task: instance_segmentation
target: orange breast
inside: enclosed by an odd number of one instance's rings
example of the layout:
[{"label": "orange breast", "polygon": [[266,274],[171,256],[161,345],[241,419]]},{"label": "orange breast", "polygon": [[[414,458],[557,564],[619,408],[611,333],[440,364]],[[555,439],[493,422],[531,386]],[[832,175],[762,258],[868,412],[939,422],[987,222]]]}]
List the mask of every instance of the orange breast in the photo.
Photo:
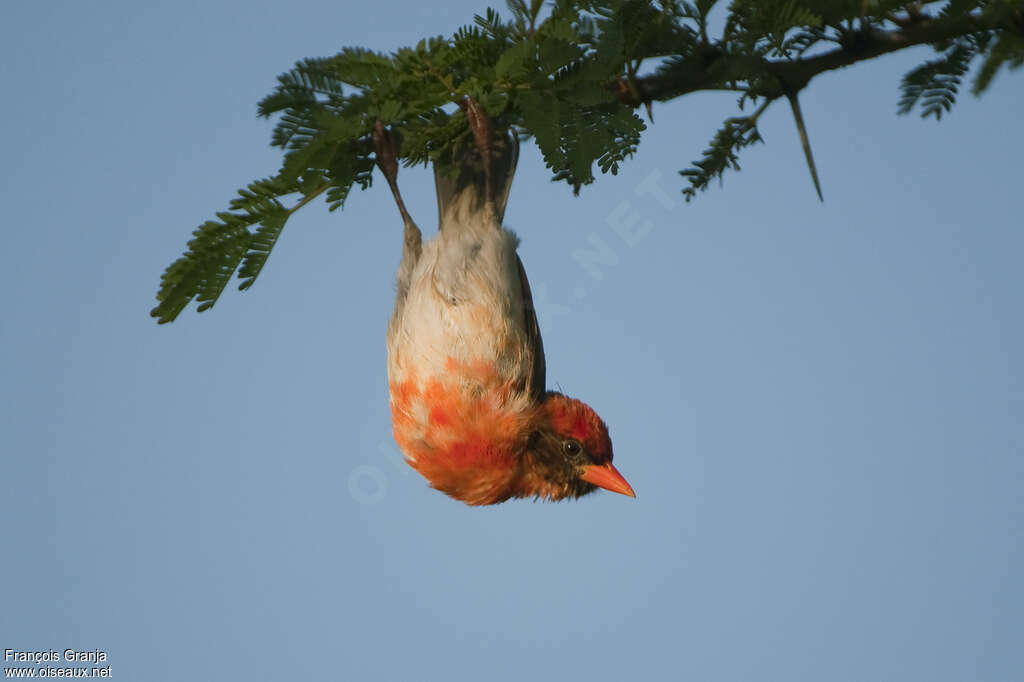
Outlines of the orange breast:
[{"label": "orange breast", "polygon": [[489,504],[508,498],[529,433],[533,413],[507,384],[499,381],[495,373],[484,363],[464,364],[449,358],[445,365],[450,371],[442,376],[421,377],[408,372],[390,381],[391,402],[394,436],[410,464],[437,489],[470,504]]}]

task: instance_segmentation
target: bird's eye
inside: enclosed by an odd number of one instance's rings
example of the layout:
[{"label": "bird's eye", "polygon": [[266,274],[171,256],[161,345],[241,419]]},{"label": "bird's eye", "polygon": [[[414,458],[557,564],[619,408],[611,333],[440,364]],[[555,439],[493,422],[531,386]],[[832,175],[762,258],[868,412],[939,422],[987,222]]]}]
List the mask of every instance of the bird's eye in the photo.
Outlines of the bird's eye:
[{"label": "bird's eye", "polygon": [[582,447],[579,442],[574,439],[569,439],[563,442],[563,449],[565,453],[569,455],[574,456],[578,454],[582,451]]}]

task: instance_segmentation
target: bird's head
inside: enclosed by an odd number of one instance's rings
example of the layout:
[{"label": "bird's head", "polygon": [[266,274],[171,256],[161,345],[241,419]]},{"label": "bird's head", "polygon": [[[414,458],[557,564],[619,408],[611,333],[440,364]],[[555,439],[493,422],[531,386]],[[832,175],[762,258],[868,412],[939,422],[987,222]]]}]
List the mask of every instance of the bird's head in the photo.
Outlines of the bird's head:
[{"label": "bird's head", "polygon": [[599,487],[634,497],[634,491],[612,464],[613,454],[611,441],[605,424],[592,408],[580,401],[556,392],[548,392],[540,406],[540,413],[534,430],[531,435],[521,484],[523,495],[534,495],[554,500],[578,497],[594,491]]}]

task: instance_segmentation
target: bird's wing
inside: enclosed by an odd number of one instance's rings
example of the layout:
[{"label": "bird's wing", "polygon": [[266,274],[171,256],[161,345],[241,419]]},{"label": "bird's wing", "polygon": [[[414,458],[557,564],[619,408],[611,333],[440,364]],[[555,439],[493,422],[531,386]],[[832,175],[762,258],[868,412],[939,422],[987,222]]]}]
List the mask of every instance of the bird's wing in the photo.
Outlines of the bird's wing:
[{"label": "bird's wing", "polygon": [[525,270],[521,260],[517,255],[516,257],[522,290],[525,320],[525,329],[527,337],[527,343],[532,352],[532,360],[533,364],[528,389],[529,393],[538,404],[543,400],[546,389],[546,365],[542,339],[531,290]]}]

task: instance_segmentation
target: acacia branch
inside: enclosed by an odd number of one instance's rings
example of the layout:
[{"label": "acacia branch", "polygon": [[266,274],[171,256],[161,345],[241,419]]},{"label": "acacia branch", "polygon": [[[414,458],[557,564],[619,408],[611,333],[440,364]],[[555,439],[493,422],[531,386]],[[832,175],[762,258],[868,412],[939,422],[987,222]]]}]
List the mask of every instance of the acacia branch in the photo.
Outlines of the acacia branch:
[{"label": "acacia branch", "polygon": [[1007,26],[995,20],[976,15],[936,18],[919,15],[902,22],[902,29],[887,31],[874,29],[869,25],[862,30],[843,34],[838,48],[806,58],[771,60],[745,55],[731,55],[710,47],[671,73],[661,73],[638,77],[627,88],[620,83],[616,90],[620,100],[635,107],[654,101],[667,101],[696,91],[720,89],[729,81],[743,80],[743,74],[769,73],[779,82],[774,85],[766,84],[750,90],[750,94],[773,98],[803,89],[816,75],[912,47],[1006,28],[1020,32],[1024,22],[1019,16]]}]

